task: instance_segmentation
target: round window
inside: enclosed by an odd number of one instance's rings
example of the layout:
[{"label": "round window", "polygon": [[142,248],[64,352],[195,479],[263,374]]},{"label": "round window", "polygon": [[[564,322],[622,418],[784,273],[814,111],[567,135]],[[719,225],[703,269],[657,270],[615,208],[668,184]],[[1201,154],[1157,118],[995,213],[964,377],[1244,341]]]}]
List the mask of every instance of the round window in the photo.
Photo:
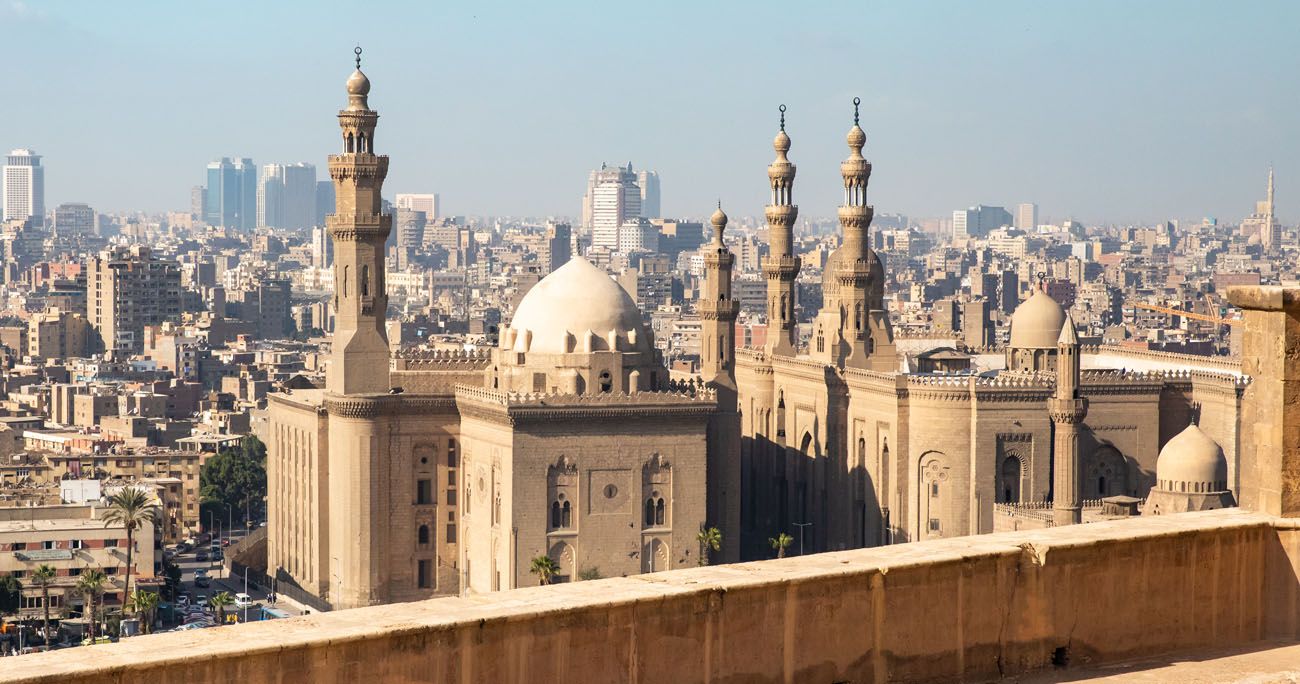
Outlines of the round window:
[{"label": "round window", "polygon": [[618,488],[612,484],[608,484],[603,490],[605,497],[611,499],[618,495]]}]

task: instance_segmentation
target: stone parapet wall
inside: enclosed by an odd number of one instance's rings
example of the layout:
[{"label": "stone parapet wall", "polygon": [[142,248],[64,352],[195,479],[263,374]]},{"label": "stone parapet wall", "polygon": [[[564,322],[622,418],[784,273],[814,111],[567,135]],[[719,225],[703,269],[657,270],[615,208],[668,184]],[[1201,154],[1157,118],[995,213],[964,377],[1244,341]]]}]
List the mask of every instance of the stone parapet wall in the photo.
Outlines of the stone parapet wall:
[{"label": "stone parapet wall", "polygon": [[120,684],[239,681],[254,684],[295,680],[328,684],[359,681],[552,682],[905,682],[980,681],[1053,667],[1053,659],[1075,666],[1244,644],[1264,639],[1294,639],[1300,633],[1299,532],[1290,521],[1232,509],[932,541],[763,562],[701,568],[336,612],[241,626],[134,638],[115,644],[10,659],[0,671],[0,682],[79,684],[112,681]]}]

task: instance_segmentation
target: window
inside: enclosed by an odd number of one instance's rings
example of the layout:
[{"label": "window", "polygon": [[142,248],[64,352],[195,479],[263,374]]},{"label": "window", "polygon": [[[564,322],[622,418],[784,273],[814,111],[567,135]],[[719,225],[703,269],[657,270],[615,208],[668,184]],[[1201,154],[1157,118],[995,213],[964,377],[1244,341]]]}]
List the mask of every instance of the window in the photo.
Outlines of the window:
[{"label": "window", "polygon": [[557,529],[561,527],[561,507],[559,501],[554,501],[551,505],[551,509],[550,520],[552,529]]},{"label": "window", "polygon": [[70,544],[69,548],[74,550],[83,548],[83,544],[82,540],[74,539],[75,540],[70,540]]},{"label": "window", "polygon": [[447,464],[449,468],[454,468],[458,467],[458,458],[456,448],[456,442],[454,439],[449,441],[447,460]]},{"label": "window", "polygon": [[936,481],[930,483],[930,496],[933,498],[939,498],[939,483]]},{"label": "window", "polygon": [[430,542],[430,528],[426,525],[420,525],[418,529],[418,544],[423,545],[428,545]]},{"label": "window", "polygon": [[457,526],[453,523],[446,524],[446,543],[453,544],[457,543]]},{"label": "window", "polygon": [[417,564],[417,575],[418,587],[422,589],[432,588],[431,567],[431,562],[428,560],[419,560]]},{"label": "window", "polygon": [[936,518],[929,518],[929,530],[932,532],[940,532],[940,520]]},{"label": "window", "polygon": [[79,576],[82,572],[82,568],[75,567],[68,569],[68,576]]},{"label": "window", "polygon": [[446,490],[446,502],[448,506],[453,506],[457,505],[457,490],[454,488],[450,488]]},{"label": "window", "polygon": [[417,499],[416,503],[419,505],[427,505],[432,504],[432,481],[429,479],[419,479],[417,482]]},{"label": "window", "polygon": [[652,498],[646,500],[645,504],[644,527],[652,527],[654,524],[654,500]]},{"label": "window", "polygon": [[57,549],[57,541],[43,541],[43,549],[47,550]]},{"label": "window", "polygon": [[562,507],[561,514],[561,519],[562,527],[567,528],[571,528],[571,502],[565,501]]},{"label": "window", "polygon": [[665,503],[663,498],[659,498],[656,503],[656,507],[655,522],[657,526],[661,526],[665,525]]},{"label": "window", "polygon": [[454,487],[456,484],[456,470],[449,470],[447,473],[447,485],[450,487]]}]

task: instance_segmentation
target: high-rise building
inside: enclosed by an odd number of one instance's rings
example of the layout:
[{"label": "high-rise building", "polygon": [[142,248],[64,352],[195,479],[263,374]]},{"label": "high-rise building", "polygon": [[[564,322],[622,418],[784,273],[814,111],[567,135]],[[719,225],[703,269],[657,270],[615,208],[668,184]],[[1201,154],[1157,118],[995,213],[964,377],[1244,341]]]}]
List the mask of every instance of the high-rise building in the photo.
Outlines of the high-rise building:
[{"label": "high-rise building", "polygon": [[39,227],[44,225],[44,168],[40,164],[41,157],[29,149],[13,149],[7,157],[3,173],[3,220],[23,220],[30,219],[33,226]]},{"label": "high-rise building", "polygon": [[953,237],[984,237],[990,231],[1005,226],[1010,226],[1013,222],[1012,215],[1002,207],[978,205],[965,210],[958,210],[953,212]]},{"label": "high-rise building", "polygon": [[308,228],[316,224],[317,183],[315,166],[304,162],[286,165],[273,164],[263,165],[257,192],[257,226],[292,229]]},{"label": "high-rise building", "polygon": [[205,202],[204,220],[208,225],[245,230],[251,230],[257,226],[257,207],[258,185],[257,170],[251,159],[241,158],[233,161],[229,158],[224,157],[209,164],[207,168],[207,184]]},{"label": "high-rise building", "polygon": [[629,219],[619,226],[617,251],[624,253],[641,252],[659,252],[659,234],[658,227],[647,219],[638,216]]},{"label": "high-rise building", "polygon": [[1022,203],[1017,206],[1016,210],[1014,227],[1026,231],[1032,231],[1038,226],[1038,206],[1033,203]]},{"label": "high-rise building", "polygon": [[97,334],[98,347],[140,353],[144,344],[143,327],[179,318],[181,310],[181,271],[179,263],[155,258],[147,246],[118,247],[103,251],[87,260],[86,269],[87,297],[87,318]]},{"label": "high-rise building", "polygon": [[637,177],[630,163],[625,167],[618,166],[611,169],[603,164],[600,171],[593,171],[589,177],[588,192],[584,199],[584,228],[591,233],[591,246],[604,248],[614,251],[619,250],[619,231],[621,226],[629,220],[641,216],[641,190],[637,184]]},{"label": "high-rise building", "polygon": [[204,221],[207,202],[206,197],[207,191],[205,187],[200,185],[196,185],[191,188],[191,197],[190,210],[191,218],[195,221]]},{"label": "high-rise building", "polygon": [[335,194],[332,180],[323,180],[316,183],[315,200],[315,219],[313,225],[318,226],[325,226],[326,216],[334,211]]},{"label": "high-rise building", "polygon": [[572,233],[570,224],[548,221],[546,228],[546,239],[543,245],[544,252],[541,256],[542,263],[546,269],[546,274],[556,270],[569,261],[572,255]]},{"label": "high-rise building", "polygon": [[85,236],[94,234],[96,214],[92,208],[85,204],[79,203],[64,203],[56,207],[54,214],[54,233],[60,236]]},{"label": "high-rise building", "polygon": [[648,219],[661,218],[660,192],[660,177],[657,171],[644,170],[637,173],[637,183],[641,190],[641,216]]},{"label": "high-rise building", "polygon": [[423,212],[428,223],[432,223],[441,217],[440,208],[440,196],[435,193],[416,194],[412,193],[400,193],[395,196],[395,208],[400,209],[408,209]]}]

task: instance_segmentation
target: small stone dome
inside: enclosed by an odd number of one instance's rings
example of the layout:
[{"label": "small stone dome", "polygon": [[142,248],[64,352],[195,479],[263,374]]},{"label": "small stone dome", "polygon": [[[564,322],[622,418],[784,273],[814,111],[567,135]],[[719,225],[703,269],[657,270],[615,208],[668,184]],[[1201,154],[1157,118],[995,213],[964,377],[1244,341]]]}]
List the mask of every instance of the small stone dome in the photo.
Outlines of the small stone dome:
[{"label": "small stone dome", "polygon": [[[1170,491],[1218,492],[1227,490],[1227,461],[1221,446],[1195,424],[1190,424],[1185,430],[1169,440],[1159,453],[1156,470],[1158,488]],[[1181,482],[1184,488],[1178,487]]]},{"label": "small stone dome", "polygon": [[1012,317],[1010,344],[1011,348],[1026,349],[1055,349],[1057,345],[1066,317],[1065,311],[1052,297],[1042,290],[1036,290],[1032,296],[1018,307]]},{"label": "small stone dome", "polygon": [[788,152],[791,147],[791,140],[784,130],[782,128],[774,138],[773,145],[776,152],[784,154]]},{"label": "small stone dome", "polygon": [[371,85],[367,76],[358,68],[354,72],[347,81],[346,87],[349,95],[357,95],[366,96],[370,91]]},{"label": "small stone dome", "polygon": [[714,230],[715,237],[720,236],[728,221],[728,218],[721,208],[719,203],[718,207],[712,215],[710,220]]},{"label": "small stone dome", "polygon": [[515,336],[513,350],[517,352],[562,353],[583,352],[588,349],[584,341],[588,332],[592,333],[590,351],[611,351],[610,338],[613,333],[624,351],[646,351],[654,348],[651,337],[643,323],[639,309],[625,290],[602,270],[581,256],[575,256],[570,261],[541,280],[522,299],[509,326]]}]

